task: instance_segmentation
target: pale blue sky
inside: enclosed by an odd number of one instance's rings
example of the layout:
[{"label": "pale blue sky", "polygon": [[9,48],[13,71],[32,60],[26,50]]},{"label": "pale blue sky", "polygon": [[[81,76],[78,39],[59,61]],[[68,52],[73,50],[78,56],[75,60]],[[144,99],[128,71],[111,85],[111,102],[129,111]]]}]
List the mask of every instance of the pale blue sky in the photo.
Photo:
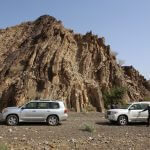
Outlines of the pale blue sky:
[{"label": "pale blue sky", "polygon": [[119,53],[117,58],[124,60],[126,65],[132,65],[142,73],[146,78],[150,79],[150,0],[1,0],[0,5],[0,28],[4,28],[8,26],[12,26],[20,23],[26,21],[34,20],[40,16],[46,14],[53,16],[57,19],[62,21],[65,27],[73,29],[76,32],[84,34],[88,31],[92,30],[93,33],[98,35],[99,37],[104,36],[107,44],[111,45],[111,49]]}]

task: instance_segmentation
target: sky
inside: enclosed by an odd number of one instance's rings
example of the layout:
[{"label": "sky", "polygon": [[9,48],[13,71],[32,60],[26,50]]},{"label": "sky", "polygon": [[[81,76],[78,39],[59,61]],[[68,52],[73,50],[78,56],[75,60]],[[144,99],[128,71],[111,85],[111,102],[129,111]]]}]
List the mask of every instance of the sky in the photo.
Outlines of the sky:
[{"label": "sky", "polygon": [[110,45],[112,50],[118,53],[117,59],[124,60],[125,64],[123,65],[131,65],[135,67],[138,71],[148,79],[150,79],[150,0],[1,0],[0,5],[0,29],[16,25],[26,21],[31,21],[36,19],[40,16],[46,14],[53,16],[58,20],[61,20],[66,28],[74,29],[74,32],[84,34],[89,31],[91,31],[100,37],[105,37],[106,43]]}]

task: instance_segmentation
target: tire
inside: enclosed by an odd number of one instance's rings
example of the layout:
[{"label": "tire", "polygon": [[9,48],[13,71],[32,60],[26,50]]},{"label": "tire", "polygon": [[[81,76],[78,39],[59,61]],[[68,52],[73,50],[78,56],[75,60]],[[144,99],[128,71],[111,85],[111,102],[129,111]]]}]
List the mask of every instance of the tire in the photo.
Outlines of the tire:
[{"label": "tire", "polygon": [[124,126],[128,124],[128,118],[124,115],[120,115],[122,116],[119,116],[118,120],[118,124],[122,126]]},{"label": "tire", "polygon": [[6,120],[7,125],[12,126],[13,126],[17,125],[19,121],[17,116],[15,115],[9,115]]},{"label": "tire", "polygon": [[55,115],[50,115],[47,120],[48,125],[54,126],[58,125],[59,121],[58,117]]}]

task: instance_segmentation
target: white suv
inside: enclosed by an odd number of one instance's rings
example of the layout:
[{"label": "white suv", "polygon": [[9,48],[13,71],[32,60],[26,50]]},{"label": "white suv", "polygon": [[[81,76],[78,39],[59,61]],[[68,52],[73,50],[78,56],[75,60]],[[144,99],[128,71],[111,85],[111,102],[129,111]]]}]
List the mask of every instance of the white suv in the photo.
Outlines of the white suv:
[{"label": "white suv", "polygon": [[13,126],[13,125],[17,125],[20,122],[47,122],[48,124],[53,126],[58,124],[60,121],[65,120],[66,120],[68,116],[67,111],[63,102],[64,101],[59,101],[41,100],[33,100],[23,106],[19,107],[8,107],[2,110],[1,117],[4,122],[5,120],[7,124]]},{"label": "white suv", "polygon": [[146,102],[142,101],[144,102],[136,102],[129,104],[127,104],[118,109],[111,109],[106,112],[105,117],[107,119],[111,122],[118,122],[119,125],[125,125],[129,122],[146,122],[146,121],[148,117],[148,111],[146,111],[140,112],[144,109],[150,104],[150,101]]}]

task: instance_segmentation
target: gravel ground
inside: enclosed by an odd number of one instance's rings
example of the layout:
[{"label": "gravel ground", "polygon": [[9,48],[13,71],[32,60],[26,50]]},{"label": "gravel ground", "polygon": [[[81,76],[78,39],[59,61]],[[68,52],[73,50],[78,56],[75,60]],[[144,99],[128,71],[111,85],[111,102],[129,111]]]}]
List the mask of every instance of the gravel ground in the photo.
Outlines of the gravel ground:
[{"label": "gravel ground", "polygon": [[132,124],[125,126],[119,126],[116,124],[111,124],[104,118],[104,114],[96,112],[88,113],[76,113],[70,112],[68,120],[57,126],[52,127],[44,123],[22,123],[17,126],[11,127],[6,125],[2,123],[0,125],[0,149],[6,145],[8,149],[15,150],[46,150],[92,150],[122,150],[150,150],[150,127],[146,127],[146,124]]}]

